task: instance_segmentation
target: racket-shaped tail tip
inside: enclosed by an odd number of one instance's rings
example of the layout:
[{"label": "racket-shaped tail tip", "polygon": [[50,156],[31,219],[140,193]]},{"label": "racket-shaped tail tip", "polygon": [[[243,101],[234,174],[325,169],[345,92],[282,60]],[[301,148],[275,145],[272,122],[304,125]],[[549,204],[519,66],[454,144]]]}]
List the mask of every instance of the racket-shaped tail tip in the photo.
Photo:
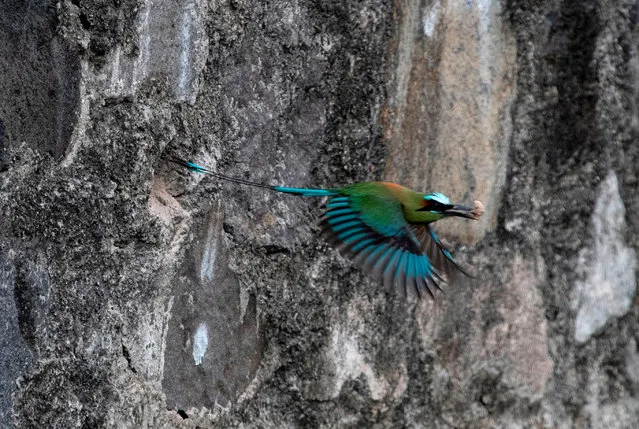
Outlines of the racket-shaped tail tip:
[{"label": "racket-shaped tail tip", "polygon": [[192,162],[184,160],[175,156],[172,156],[170,160],[175,163],[181,166],[186,168],[191,171],[204,174],[210,172],[208,169]]}]

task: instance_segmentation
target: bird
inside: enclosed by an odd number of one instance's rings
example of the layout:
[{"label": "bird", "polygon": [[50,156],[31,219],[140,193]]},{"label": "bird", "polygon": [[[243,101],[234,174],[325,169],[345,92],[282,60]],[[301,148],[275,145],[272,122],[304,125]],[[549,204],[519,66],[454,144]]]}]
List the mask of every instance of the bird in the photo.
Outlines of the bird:
[{"label": "bird", "polygon": [[459,217],[474,220],[479,220],[485,210],[481,201],[475,201],[473,207],[453,204],[443,193],[420,193],[392,182],[361,182],[340,187],[324,189],[275,186],[245,180],[223,174],[174,156],[169,160],[193,172],[212,176],[219,179],[282,193],[306,197],[328,197],[319,224],[323,234],[328,242],[389,290],[395,285],[402,296],[412,293],[420,299],[427,293],[433,299],[435,289],[442,291],[441,284],[447,282],[458,272],[473,277],[455,261],[452,255],[444,246],[430,224],[447,217]]}]

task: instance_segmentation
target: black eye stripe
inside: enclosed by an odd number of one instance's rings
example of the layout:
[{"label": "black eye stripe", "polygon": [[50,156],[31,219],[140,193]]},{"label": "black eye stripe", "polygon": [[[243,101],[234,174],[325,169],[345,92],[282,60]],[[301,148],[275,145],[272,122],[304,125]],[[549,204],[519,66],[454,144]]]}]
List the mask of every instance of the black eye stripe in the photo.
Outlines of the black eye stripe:
[{"label": "black eye stripe", "polygon": [[448,204],[444,204],[434,200],[430,200],[427,206],[429,210],[434,211],[444,211],[449,209],[453,207],[453,205]]}]

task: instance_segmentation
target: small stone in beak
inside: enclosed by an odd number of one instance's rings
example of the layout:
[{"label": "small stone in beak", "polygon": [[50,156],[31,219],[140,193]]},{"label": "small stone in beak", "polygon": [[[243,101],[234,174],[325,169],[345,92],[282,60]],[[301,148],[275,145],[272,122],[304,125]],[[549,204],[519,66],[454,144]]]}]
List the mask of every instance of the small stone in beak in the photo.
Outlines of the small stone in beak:
[{"label": "small stone in beak", "polygon": [[475,220],[479,220],[484,213],[485,212],[485,208],[481,201],[475,200],[473,209],[471,212],[471,214]]}]

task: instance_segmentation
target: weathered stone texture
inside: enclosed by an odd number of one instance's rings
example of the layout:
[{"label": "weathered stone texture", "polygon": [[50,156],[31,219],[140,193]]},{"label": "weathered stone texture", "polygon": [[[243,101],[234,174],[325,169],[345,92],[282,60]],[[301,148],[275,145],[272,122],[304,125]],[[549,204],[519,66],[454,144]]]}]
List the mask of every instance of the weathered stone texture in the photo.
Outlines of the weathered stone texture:
[{"label": "weathered stone texture", "polygon": [[[0,2],[0,270],[0,427],[34,428],[153,427],[347,427],[502,428],[639,427],[639,307],[636,296],[639,237],[639,113],[638,4],[634,1],[523,1],[399,0],[329,1],[161,0]],[[482,200],[488,209],[481,222],[448,221],[436,226],[445,239],[457,245],[455,256],[478,277],[459,277],[432,301],[408,301],[378,286],[320,240],[316,223],[322,201],[271,193],[189,173],[166,161],[170,154],[188,158],[224,173],[260,182],[321,187],[366,180],[394,180],[416,188],[443,192],[460,201]]]},{"label": "weathered stone texture", "polygon": [[418,188],[446,189],[452,200],[482,200],[488,209],[480,222],[441,227],[449,237],[473,243],[495,229],[501,194],[506,176],[506,162],[511,134],[511,107],[516,87],[514,78],[516,49],[512,29],[504,23],[501,2],[439,0],[427,2],[409,0],[398,2],[397,32],[391,54],[392,75],[386,112],[386,138],[389,144],[386,178]]}]

